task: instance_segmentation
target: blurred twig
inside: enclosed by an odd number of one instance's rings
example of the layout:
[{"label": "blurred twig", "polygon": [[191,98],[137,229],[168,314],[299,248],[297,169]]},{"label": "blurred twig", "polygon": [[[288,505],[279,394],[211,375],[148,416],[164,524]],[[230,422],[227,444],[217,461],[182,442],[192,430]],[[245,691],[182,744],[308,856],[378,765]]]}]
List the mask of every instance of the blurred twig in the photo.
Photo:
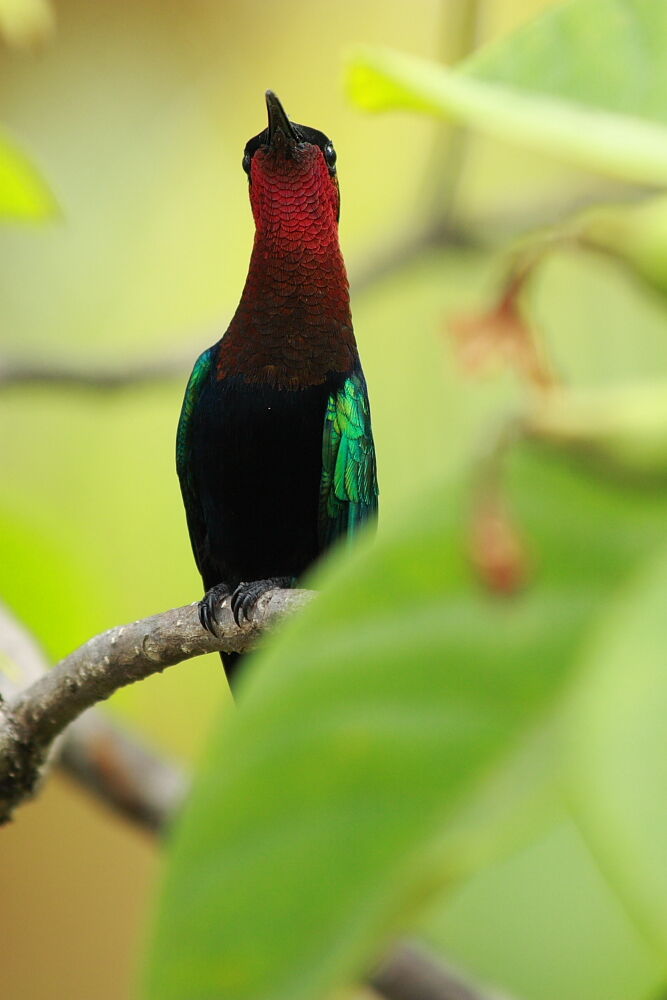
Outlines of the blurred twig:
[{"label": "blurred twig", "polygon": [[[415,229],[393,245],[384,245],[373,254],[369,254],[367,263],[357,265],[351,279],[351,290],[354,295],[359,295],[434,250],[447,248],[491,250],[524,232],[555,224],[574,213],[611,197],[611,189],[603,198],[599,193],[575,197],[565,204],[561,201],[536,206],[520,216],[512,212],[481,220],[454,220],[450,213],[439,211],[426,218],[422,226]],[[217,340],[228,324],[222,319],[214,328],[193,338],[191,334],[187,337],[188,348],[158,360],[150,358],[119,366],[69,365],[59,361],[38,361],[34,359],[0,358],[0,394],[12,388],[31,385],[113,392],[157,382],[186,377],[198,352],[205,346]],[[646,193],[625,188],[616,192],[616,199],[633,202],[646,197]],[[612,251],[581,241],[581,248],[615,257],[627,267],[631,266]],[[565,238],[571,242],[571,235],[568,231]]]},{"label": "blurred twig", "polygon": [[57,755],[57,764],[65,773],[115,812],[150,832],[161,833],[168,827],[184,800],[190,785],[189,777],[181,765],[150,749],[120,726],[114,723],[98,710],[93,708],[81,714],[67,729]]},{"label": "blurred twig", "polygon": [[[354,295],[364,294],[371,287],[434,250],[454,249],[493,252],[525,233],[540,232],[546,227],[555,227],[587,208],[614,200],[630,204],[645,200],[647,194],[627,187],[606,185],[605,189],[576,194],[567,199],[545,201],[524,210],[501,211],[481,218],[454,218],[451,213],[442,210],[430,211],[422,223],[393,244],[385,245],[369,255],[367,263],[357,264],[351,278],[351,290]],[[571,233],[568,225],[565,239],[571,242]],[[584,249],[599,250],[590,244]]]},{"label": "blurred twig", "polygon": [[[392,245],[384,245],[368,258],[367,263],[357,266],[351,280],[351,289],[354,295],[359,295],[434,250],[448,248],[490,250],[525,231],[538,230],[547,225],[553,225],[583,209],[612,197],[629,202],[646,199],[646,192],[618,186],[605,191],[575,196],[566,204],[561,201],[536,206],[521,215],[511,212],[482,220],[455,220],[447,205],[428,214],[423,224]],[[157,360],[150,358],[118,366],[72,365],[57,361],[0,357],[0,393],[14,387],[39,386],[113,392],[157,382],[186,377],[198,352],[206,345],[217,340],[228,324],[222,319],[213,329],[186,338],[187,348]],[[614,257],[626,267],[631,265],[611,251],[581,239],[578,244],[580,248]],[[576,245],[568,229],[563,236],[562,244]],[[557,233],[551,242],[556,245],[559,238]]]},{"label": "blurred twig", "polygon": [[32,360],[0,359],[0,390],[13,386],[36,385],[47,385],[66,388],[82,388],[96,390],[118,390],[140,384],[184,376],[191,366],[195,350],[187,355],[183,352],[158,360],[148,360],[118,367],[70,366],[61,362],[43,362]]},{"label": "blurred twig", "polygon": [[370,978],[370,985],[387,1000],[510,1000],[507,996],[494,991],[488,991],[475,984],[416,942],[405,942],[398,945]]},{"label": "blurred twig", "polygon": [[432,250],[446,247],[464,249],[480,248],[480,243],[463,228],[462,229],[439,215],[426,221],[422,228],[415,230],[394,245],[385,246],[373,255],[365,265],[358,265],[351,280],[351,291],[353,295],[363,294],[377,283],[390,276]]}]

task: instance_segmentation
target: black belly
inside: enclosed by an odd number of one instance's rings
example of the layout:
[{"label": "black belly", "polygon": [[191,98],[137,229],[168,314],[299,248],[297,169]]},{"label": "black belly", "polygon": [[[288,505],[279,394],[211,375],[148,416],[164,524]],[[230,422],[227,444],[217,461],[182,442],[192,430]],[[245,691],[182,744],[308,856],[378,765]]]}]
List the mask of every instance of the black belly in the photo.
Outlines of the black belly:
[{"label": "black belly", "polygon": [[206,589],[223,581],[233,587],[240,582],[277,576],[300,576],[320,554],[317,523],[322,457],[322,441],[325,407],[332,386],[327,384],[294,391],[278,390],[246,383],[235,376],[219,382],[213,380],[204,388],[192,421],[192,459],[197,493],[206,528],[204,582]]}]

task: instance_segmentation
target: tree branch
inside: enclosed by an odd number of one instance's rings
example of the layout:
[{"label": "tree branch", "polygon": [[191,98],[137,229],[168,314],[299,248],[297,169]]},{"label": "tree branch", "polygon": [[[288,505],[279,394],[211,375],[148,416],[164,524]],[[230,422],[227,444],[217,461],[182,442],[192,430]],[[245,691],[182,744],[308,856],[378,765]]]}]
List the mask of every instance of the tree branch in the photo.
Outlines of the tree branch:
[{"label": "tree branch", "polygon": [[398,944],[375,972],[369,977],[369,983],[385,1000],[510,1000],[509,996],[493,991],[489,991],[473,983],[439,957],[431,954],[420,942],[406,942]]},{"label": "tree branch", "polygon": [[[107,698],[120,688],[189,658],[214,651],[245,652],[254,647],[262,633],[286,615],[304,606],[314,596],[310,590],[271,590],[260,598],[249,622],[237,628],[227,602],[219,607],[218,636],[214,637],[200,626],[196,603],[112,629],[90,640],[13,697],[0,703],[0,824],[10,819],[14,808],[33,793],[55,740],[68,725],[93,705]],[[131,803],[141,789],[123,790],[118,784],[116,796]],[[69,757],[74,760],[77,753],[73,745]],[[161,811],[150,810],[154,818]],[[150,775],[146,775],[144,783],[150,783]],[[118,750],[117,761],[124,755]]]},{"label": "tree branch", "polygon": [[179,763],[152,750],[96,708],[92,708],[81,715],[67,730],[58,749],[56,762],[59,768],[113,811],[153,834],[161,834],[166,831],[183,803],[190,788],[190,776]]},{"label": "tree branch", "polygon": [[165,381],[172,378],[186,377],[198,349],[194,347],[188,355],[183,352],[157,360],[140,360],[125,366],[106,366],[95,363],[88,366],[70,365],[61,361],[45,361],[29,359],[0,359],[0,389],[30,385],[45,385],[66,388],[76,388],[101,391],[116,391],[147,383]]},{"label": "tree branch", "polygon": [[[67,774],[115,812],[154,833],[165,829],[182,803],[189,786],[189,777],[179,764],[150,749],[94,706],[74,720],[54,747],[53,762]],[[49,661],[28,630],[0,602],[0,667],[4,658],[7,662],[6,670],[0,669],[0,700],[9,701],[49,671]]]}]

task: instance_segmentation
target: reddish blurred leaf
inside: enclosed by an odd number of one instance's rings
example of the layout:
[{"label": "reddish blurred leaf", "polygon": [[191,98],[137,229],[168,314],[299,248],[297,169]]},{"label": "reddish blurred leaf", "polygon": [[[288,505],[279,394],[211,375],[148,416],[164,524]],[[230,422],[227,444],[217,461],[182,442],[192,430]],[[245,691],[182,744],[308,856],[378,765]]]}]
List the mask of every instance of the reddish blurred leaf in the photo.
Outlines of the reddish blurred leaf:
[{"label": "reddish blurred leaf", "polygon": [[499,488],[495,485],[491,488],[486,488],[478,498],[473,511],[470,539],[470,553],[473,564],[482,581],[490,590],[502,594],[511,595],[518,591],[527,581],[529,568],[525,547]]},{"label": "reddish blurred leaf", "polygon": [[463,367],[476,374],[495,360],[515,368],[518,373],[530,383],[540,389],[550,388],[557,382],[539,347],[534,330],[522,313],[519,302],[520,294],[533,268],[535,261],[534,257],[530,262],[519,267],[512,272],[498,301],[489,311],[480,314],[457,316],[449,320],[449,329],[453,336]]}]

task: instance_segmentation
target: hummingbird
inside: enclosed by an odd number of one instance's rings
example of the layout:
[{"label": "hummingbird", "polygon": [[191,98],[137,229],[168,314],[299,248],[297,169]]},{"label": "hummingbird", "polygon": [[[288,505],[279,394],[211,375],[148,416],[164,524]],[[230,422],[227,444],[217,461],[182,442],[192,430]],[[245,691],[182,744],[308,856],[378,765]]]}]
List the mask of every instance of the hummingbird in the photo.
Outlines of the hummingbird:
[{"label": "hummingbird", "polygon": [[[228,597],[236,624],[248,620],[259,597],[273,587],[292,587],[332,544],[354,537],[363,524],[377,517],[378,485],[368,392],[352,327],[348,281],[338,239],[340,201],[334,144],[322,131],[291,122],[273,90],[266,91],[267,127],[245,144],[242,165],[248,180],[255,232],[248,273],[238,307],[223,337],[198,357],[186,388],[177,432],[176,461],[192,549],[206,592],[198,607],[202,627],[215,634],[217,607]],[[240,653],[220,653],[229,679],[239,666]]]}]

